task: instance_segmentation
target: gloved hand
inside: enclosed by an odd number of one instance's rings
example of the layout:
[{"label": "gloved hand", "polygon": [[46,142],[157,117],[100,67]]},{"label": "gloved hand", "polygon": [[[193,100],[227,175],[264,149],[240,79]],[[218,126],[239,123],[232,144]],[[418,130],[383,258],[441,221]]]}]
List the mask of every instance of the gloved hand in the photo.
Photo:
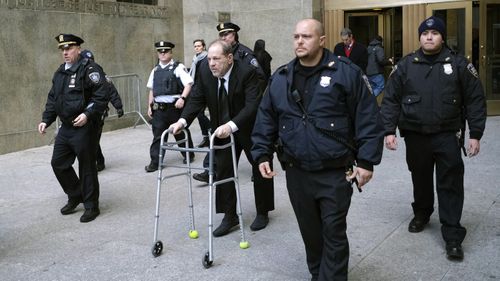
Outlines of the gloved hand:
[{"label": "gloved hand", "polygon": [[122,108],[116,110],[118,117],[119,118],[123,116],[124,114],[124,112]]}]

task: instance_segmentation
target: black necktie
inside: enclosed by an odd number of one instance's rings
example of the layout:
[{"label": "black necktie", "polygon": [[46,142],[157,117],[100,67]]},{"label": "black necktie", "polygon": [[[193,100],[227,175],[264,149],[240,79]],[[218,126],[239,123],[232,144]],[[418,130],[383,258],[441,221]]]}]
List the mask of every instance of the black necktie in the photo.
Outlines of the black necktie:
[{"label": "black necktie", "polygon": [[224,86],[225,80],[224,78],[220,78],[219,81],[220,83],[218,91],[218,103],[219,125],[226,124],[229,120],[230,122],[229,112],[228,95],[226,90]]}]

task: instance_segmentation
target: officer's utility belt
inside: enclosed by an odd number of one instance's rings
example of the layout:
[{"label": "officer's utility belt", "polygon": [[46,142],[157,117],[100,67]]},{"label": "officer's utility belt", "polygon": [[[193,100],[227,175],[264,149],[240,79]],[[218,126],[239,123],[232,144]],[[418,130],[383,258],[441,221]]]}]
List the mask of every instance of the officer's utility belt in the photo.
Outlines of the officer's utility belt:
[{"label": "officer's utility belt", "polygon": [[175,106],[175,101],[172,103],[162,103],[154,102],[150,104],[152,110],[161,110],[163,111],[168,109],[169,108],[174,108]]}]

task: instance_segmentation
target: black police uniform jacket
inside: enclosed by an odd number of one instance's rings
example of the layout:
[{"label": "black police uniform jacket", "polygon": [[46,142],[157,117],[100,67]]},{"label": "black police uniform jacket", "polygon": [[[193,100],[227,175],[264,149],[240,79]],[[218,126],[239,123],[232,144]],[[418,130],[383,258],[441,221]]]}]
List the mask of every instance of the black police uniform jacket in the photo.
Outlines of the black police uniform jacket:
[{"label": "black police uniform jacket", "polygon": [[429,62],[425,57],[420,49],[406,56],[400,60],[391,74],[387,84],[381,110],[385,128],[385,135],[394,135],[398,126],[403,136],[405,131],[411,131],[423,134],[430,134],[448,131],[457,131],[465,125],[463,120],[467,119],[470,132],[470,138],[481,139],[484,130],[486,118],[486,107],[483,89],[475,69],[463,56],[456,54],[444,47],[434,62]]},{"label": "black police uniform jacket", "polygon": [[100,120],[107,105],[108,86],[106,80],[105,75],[100,67],[90,60],[86,58],[81,58],[73,66],[66,70],[64,68],[66,64],[62,64],[55,73],[52,80],[52,87],[48,95],[45,111],[42,116],[42,122],[46,123],[47,127],[55,121],[58,116],[63,124],[71,124],[76,117],[82,113],[86,113],[88,120],[96,122]]},{"label": "black police uniform jacket", "polygon": [[252,67],[255,68],[259,83],[259,88],[262,93],[265,89],[268,83],[266,76],[262,67],[259,63],[252,50],[241,43],[237,42],[233,47],[232,51],[234,60],[239,60]]},{"label": "black police uniform jacket", "polygon": [[[308,114],[305,118],[299,106],[292,95],[292,89],[295,65],[299,63],[297,59],[292,60],[288,65],[280,67],[271,77],[269,86],[263,97],[259,107],[252,136],[253,145],[252,150],[252,156],[260,163],[272,159],[273,145],[280,138],[286,158],[292,159],[301,168],[308,171],[313,171],[329,168],[345,167],[351,164],[354,159],[359,166],[372,171],[374,165],[380,163],[382,155],[383,129],[376,101],[369,88],[367,80],[360,69],[348,59],[336,57],[328,49],[323,49],[324,53],[318,71],[309,79],[305,89],[312,93],[310,102],[305,110]],[[338,136],[351,143],[357,148],[357,154],[340,142],[318,130],[315,126],[334,133]]]}]

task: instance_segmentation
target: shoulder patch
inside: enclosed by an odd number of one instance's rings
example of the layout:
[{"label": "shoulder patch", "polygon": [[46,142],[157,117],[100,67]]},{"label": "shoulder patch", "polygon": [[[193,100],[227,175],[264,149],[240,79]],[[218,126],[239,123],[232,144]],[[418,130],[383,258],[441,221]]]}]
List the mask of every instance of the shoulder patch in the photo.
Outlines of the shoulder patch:
[{"label": "shoulder patch", "polygon": [[372,95],[373,95],[373,91],[370,83],[367,76],[364,74],[363,73],[362,77],[367,87]]},{"label": "shoulder patch", "polygon": [[89,75],[90,80],[94,83],[97,84],[100,82],[101,76],[100,78],[100,73],[98,72],[91,72]]},{"label": "shoulder patch", "polygon": [[397,70],[398,66],[397,64],[393,66],[391,71],[388,77],[389,79],[391,77],[393,73]]},{"label": "shoulder patch", "polygon": [[467,66],[468,71],[477,79],[479,78],[478,73],[473,64],[471,63],[470,62]]},{"label": "shoulder patch", "polygon": [[252,58],[254,59],[251,59],[250,64],[254,66],[255,67],[259,67],[259,64],[256,58]]}]

